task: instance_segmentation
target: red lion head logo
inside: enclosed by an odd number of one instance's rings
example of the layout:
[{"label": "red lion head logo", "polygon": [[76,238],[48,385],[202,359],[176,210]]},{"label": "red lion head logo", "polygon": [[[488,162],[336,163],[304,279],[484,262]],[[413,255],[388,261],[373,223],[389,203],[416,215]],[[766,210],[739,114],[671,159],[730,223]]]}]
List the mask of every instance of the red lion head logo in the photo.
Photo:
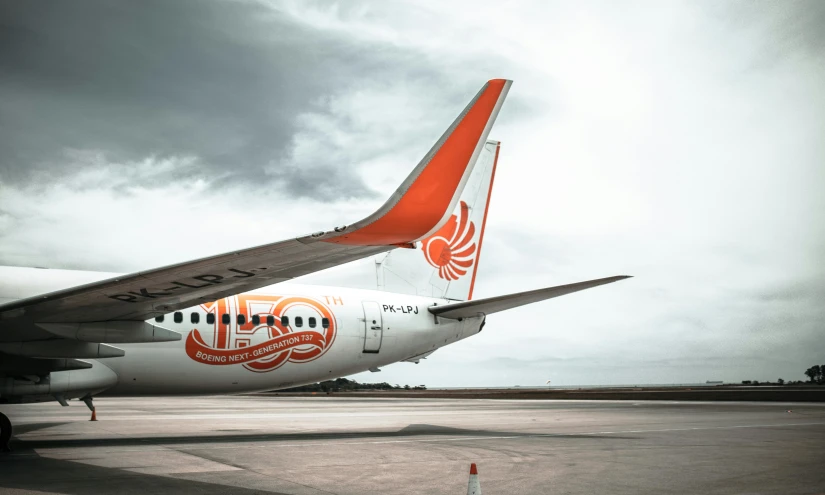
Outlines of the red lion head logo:
[{"label": "red lion head logo", "polygon": [[458,216],[454,214],[443,227],[430,237],[423,241],[422,247],[426,260],[434,267],[438,268],[439,277],[446,280],[456,280],[467,273],[468,269],[473,266],[476,249],[476,245],[473,241],[475,233],[475,227],[473,222],[469,220],[469,206],[461,200]]}]

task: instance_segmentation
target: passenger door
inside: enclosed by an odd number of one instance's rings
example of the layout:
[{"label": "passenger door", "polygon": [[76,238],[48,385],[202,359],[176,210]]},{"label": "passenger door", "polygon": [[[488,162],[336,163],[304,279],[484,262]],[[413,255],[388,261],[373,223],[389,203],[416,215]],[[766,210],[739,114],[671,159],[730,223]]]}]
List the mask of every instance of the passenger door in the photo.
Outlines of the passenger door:
[{"label": "passenger door", "polygon": [[364,312],[364,318],[365,340],[363,353],[379,353],[383,335],[383,326],[382,317],[379,304],[371,301],[362,301]]}]

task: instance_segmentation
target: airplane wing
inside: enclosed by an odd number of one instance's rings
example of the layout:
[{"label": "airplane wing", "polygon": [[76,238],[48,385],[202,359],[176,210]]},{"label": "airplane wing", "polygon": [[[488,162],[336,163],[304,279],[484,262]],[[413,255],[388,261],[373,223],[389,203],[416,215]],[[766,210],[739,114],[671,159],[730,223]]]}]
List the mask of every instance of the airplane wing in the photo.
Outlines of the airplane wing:
[{"label": "airplane wing", "polygon": [[629,278],[631,276],[615,276],[606,278],[558,286],[482,299],[459,302],[446,305],[429,307],[429,312],[440,317],[454,319],[474,317],[481,313],[485,315],[564,295]]},{"label": "airplane wing", "polygon": [[131,274],[11,302],[0,306],[0,341],[9,342],[48,338],[55,335],[43,334],[43,324],[124,321],[142,321],[161,314],[269,285],[400,247],[406,247],[438,230],[449,219],[510,87],[511,80],[489,80],[384,205],[367,218],[348,226],[338,227],[328,231]]}]

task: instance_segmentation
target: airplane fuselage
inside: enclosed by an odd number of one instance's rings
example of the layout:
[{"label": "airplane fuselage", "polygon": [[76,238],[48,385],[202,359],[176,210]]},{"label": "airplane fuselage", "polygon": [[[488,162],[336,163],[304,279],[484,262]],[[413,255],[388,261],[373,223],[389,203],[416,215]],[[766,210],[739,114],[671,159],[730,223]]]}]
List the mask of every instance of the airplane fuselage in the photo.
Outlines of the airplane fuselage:
[{"label": "airplane fuselage", "polygon": [[[60,392],[68,398],[77,397],[89,392],[111,395],[168,395],[225,394],[279,389],[341,377],[406,360],[414,360],[439,348],[477,333],[483,322],[483,316],[458,320],[434,317],[426,308],[446,304],[449,300],[368,290],[283,283],[199,305],[164,315],[162,321],[148,320],[150,324],[182,334],[181,341],[115,345],[126,352],[122,357],[91,360],[95,369],[55,372],[52,376],[64,374],[95,376],[104,390],[91,390],[96,384],[79,385],[77,389]],[[83,272],[2,267],[0,274],[8,275],[0,285],[0,297],[9,299],[61,288],[55,284],[74,285],[110,277],[110,273]],[[47,401],[52,394],[36,394],[38,384],[31,384],[26,395],[40,395]],[[16,280],[25,280],[25,286],[9,284]],[[17,392],[22,394],[26,385],[18,383]]]}]

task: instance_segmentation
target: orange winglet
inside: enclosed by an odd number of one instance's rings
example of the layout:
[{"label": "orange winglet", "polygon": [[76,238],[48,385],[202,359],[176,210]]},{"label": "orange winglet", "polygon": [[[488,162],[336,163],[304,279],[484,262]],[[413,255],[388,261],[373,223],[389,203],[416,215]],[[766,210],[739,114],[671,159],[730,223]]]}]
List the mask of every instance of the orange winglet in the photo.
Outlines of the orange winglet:
[{"label": "orange winglet", "polygon": [[324,240],[328,242],[352,245],[394,245],[405,244],[421,239],[445,219],[470,161],[480,141],[486,139],[485,130],[497,109],[501,95],[509,85],[509,80],[495,79],[489,81],[455,124],[451,133],[444,138],[442,144],[394,205],[373,221],[350,232]]}]

